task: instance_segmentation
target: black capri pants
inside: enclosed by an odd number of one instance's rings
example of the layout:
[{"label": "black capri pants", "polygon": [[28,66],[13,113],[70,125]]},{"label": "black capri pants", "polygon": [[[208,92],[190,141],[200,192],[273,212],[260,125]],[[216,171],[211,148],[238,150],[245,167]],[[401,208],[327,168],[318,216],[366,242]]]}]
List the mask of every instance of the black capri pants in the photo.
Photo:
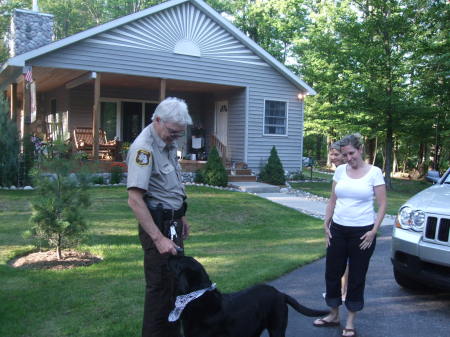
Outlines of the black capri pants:
[{"label": "black capri pants", "polygon": [[343,226],[332,222],[330,228],[331,233],[330,246],[327,248],[325,282],[326,280],[326,302],[329,307],[336,308],[342,304],[341,291],[341,279],[345,271],[348,262],[349,268],[347,293],[345,303],[348,310],[354,312],[362,310],[364,306],[364,292],[366,277],[370,259],[375,248],[376,242],[376,236],[369,248],[363,250],[358,247],[362,241],[360,238],[367,232],[373,229],[373,224],[368,226],[358,227]]}]

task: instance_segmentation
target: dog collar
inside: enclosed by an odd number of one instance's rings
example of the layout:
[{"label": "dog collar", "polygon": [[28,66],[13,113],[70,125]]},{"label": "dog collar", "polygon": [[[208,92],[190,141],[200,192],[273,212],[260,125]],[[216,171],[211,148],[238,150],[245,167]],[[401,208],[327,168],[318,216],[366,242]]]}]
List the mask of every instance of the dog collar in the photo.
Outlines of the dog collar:
[{"label": "dog collar", "polygon": [[175,307],[170,313],[168,317],[168,321],[170,322],[174,322],[178,320],[186,306],[192,301],[202,296],[205,292],[214,290],[216,288],[216,284],[214,282],[210,287],[202,289],[183,295],[181,295],[177,296],[175,303]]}]

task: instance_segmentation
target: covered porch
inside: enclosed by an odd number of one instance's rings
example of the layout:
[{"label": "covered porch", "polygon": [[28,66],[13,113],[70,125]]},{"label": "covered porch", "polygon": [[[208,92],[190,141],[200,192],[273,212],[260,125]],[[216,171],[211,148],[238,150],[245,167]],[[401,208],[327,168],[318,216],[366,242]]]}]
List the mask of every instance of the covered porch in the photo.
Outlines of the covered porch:
[{"label": "covered porch", "polygon": [[[10,104],[11,119],[16,120],[22,137],[28,134],[36,136],[48,142],[60,137],[71,142],[74,151],[84,151],[89,153],[89,157],[107,160],[123,160],[127,147],[150,122],[154,111],[159,102],[166,97],[174,96],[186,100],[194,124],[187,128],[185,136],[179,139],[178,144],[179,157],[187,162],[205,161],[211,147],[216,146],[224,161],[243,161],[243,148],[245,140],[246,87],[141,76],[134,76],[126,74],[102,73],[77,70],[33,66],[30,70],[32,74],[32,82],[25,81],[25,74],[17,76],[15,83],[8,85],[5,92]],[[92,135],[83,139],[81,147],[77,137],[79,129],[91,130]],[[104,144],[117,144],[115,151],[106,152]]]}]

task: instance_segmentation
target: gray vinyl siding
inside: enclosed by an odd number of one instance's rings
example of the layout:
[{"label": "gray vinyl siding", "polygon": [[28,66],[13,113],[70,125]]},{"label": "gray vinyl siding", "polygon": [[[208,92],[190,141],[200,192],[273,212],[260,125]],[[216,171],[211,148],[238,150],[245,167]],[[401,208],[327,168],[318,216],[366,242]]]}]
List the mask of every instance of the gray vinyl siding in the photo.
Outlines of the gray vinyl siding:
[{"label": "gray vinyl siding", "polygon": [[[259,65],[196,57],[171,53],[98,44],[86,42],[80,42],[31,61],[32,65],[58,68],[81,69],[90,71],[105,72],[209,83],[229,85],[239,87],[238,94],[231,95],[228,99],[230,104],[233,108],[229,122],[229,143],[234,159],[245,159],[251,168],[259,170],[261,163],[267,159],[272,146],[275,144],[285,169],[292,171],[300,168],[303,121],[303,108],[297,97],[299,90],[290,82],[272,67]],[[276,99],[288,101],[288,136],[283,137],[263,136],[264,99]],[[246,102],[245,87],[248,87],[248,124],[247,153],[245,153],[245,108]]]}]

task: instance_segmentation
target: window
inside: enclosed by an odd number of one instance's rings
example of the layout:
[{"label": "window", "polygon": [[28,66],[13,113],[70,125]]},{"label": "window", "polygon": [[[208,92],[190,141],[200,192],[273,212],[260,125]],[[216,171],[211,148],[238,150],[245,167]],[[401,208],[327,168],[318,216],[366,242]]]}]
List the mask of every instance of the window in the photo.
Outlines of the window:
[{"label": "window", "polygon": [[264,134],[269,135],[287,135],[287,102],[266,100],[265,102],[264,125]]},{"label": "window", "polygon": [[101,118],[100,125],[101,129],[105,131],[108,140],[115,139],[113,138],[117,136],[116,131],[117,114],[116,109],[116,102],[101,102]]}]

